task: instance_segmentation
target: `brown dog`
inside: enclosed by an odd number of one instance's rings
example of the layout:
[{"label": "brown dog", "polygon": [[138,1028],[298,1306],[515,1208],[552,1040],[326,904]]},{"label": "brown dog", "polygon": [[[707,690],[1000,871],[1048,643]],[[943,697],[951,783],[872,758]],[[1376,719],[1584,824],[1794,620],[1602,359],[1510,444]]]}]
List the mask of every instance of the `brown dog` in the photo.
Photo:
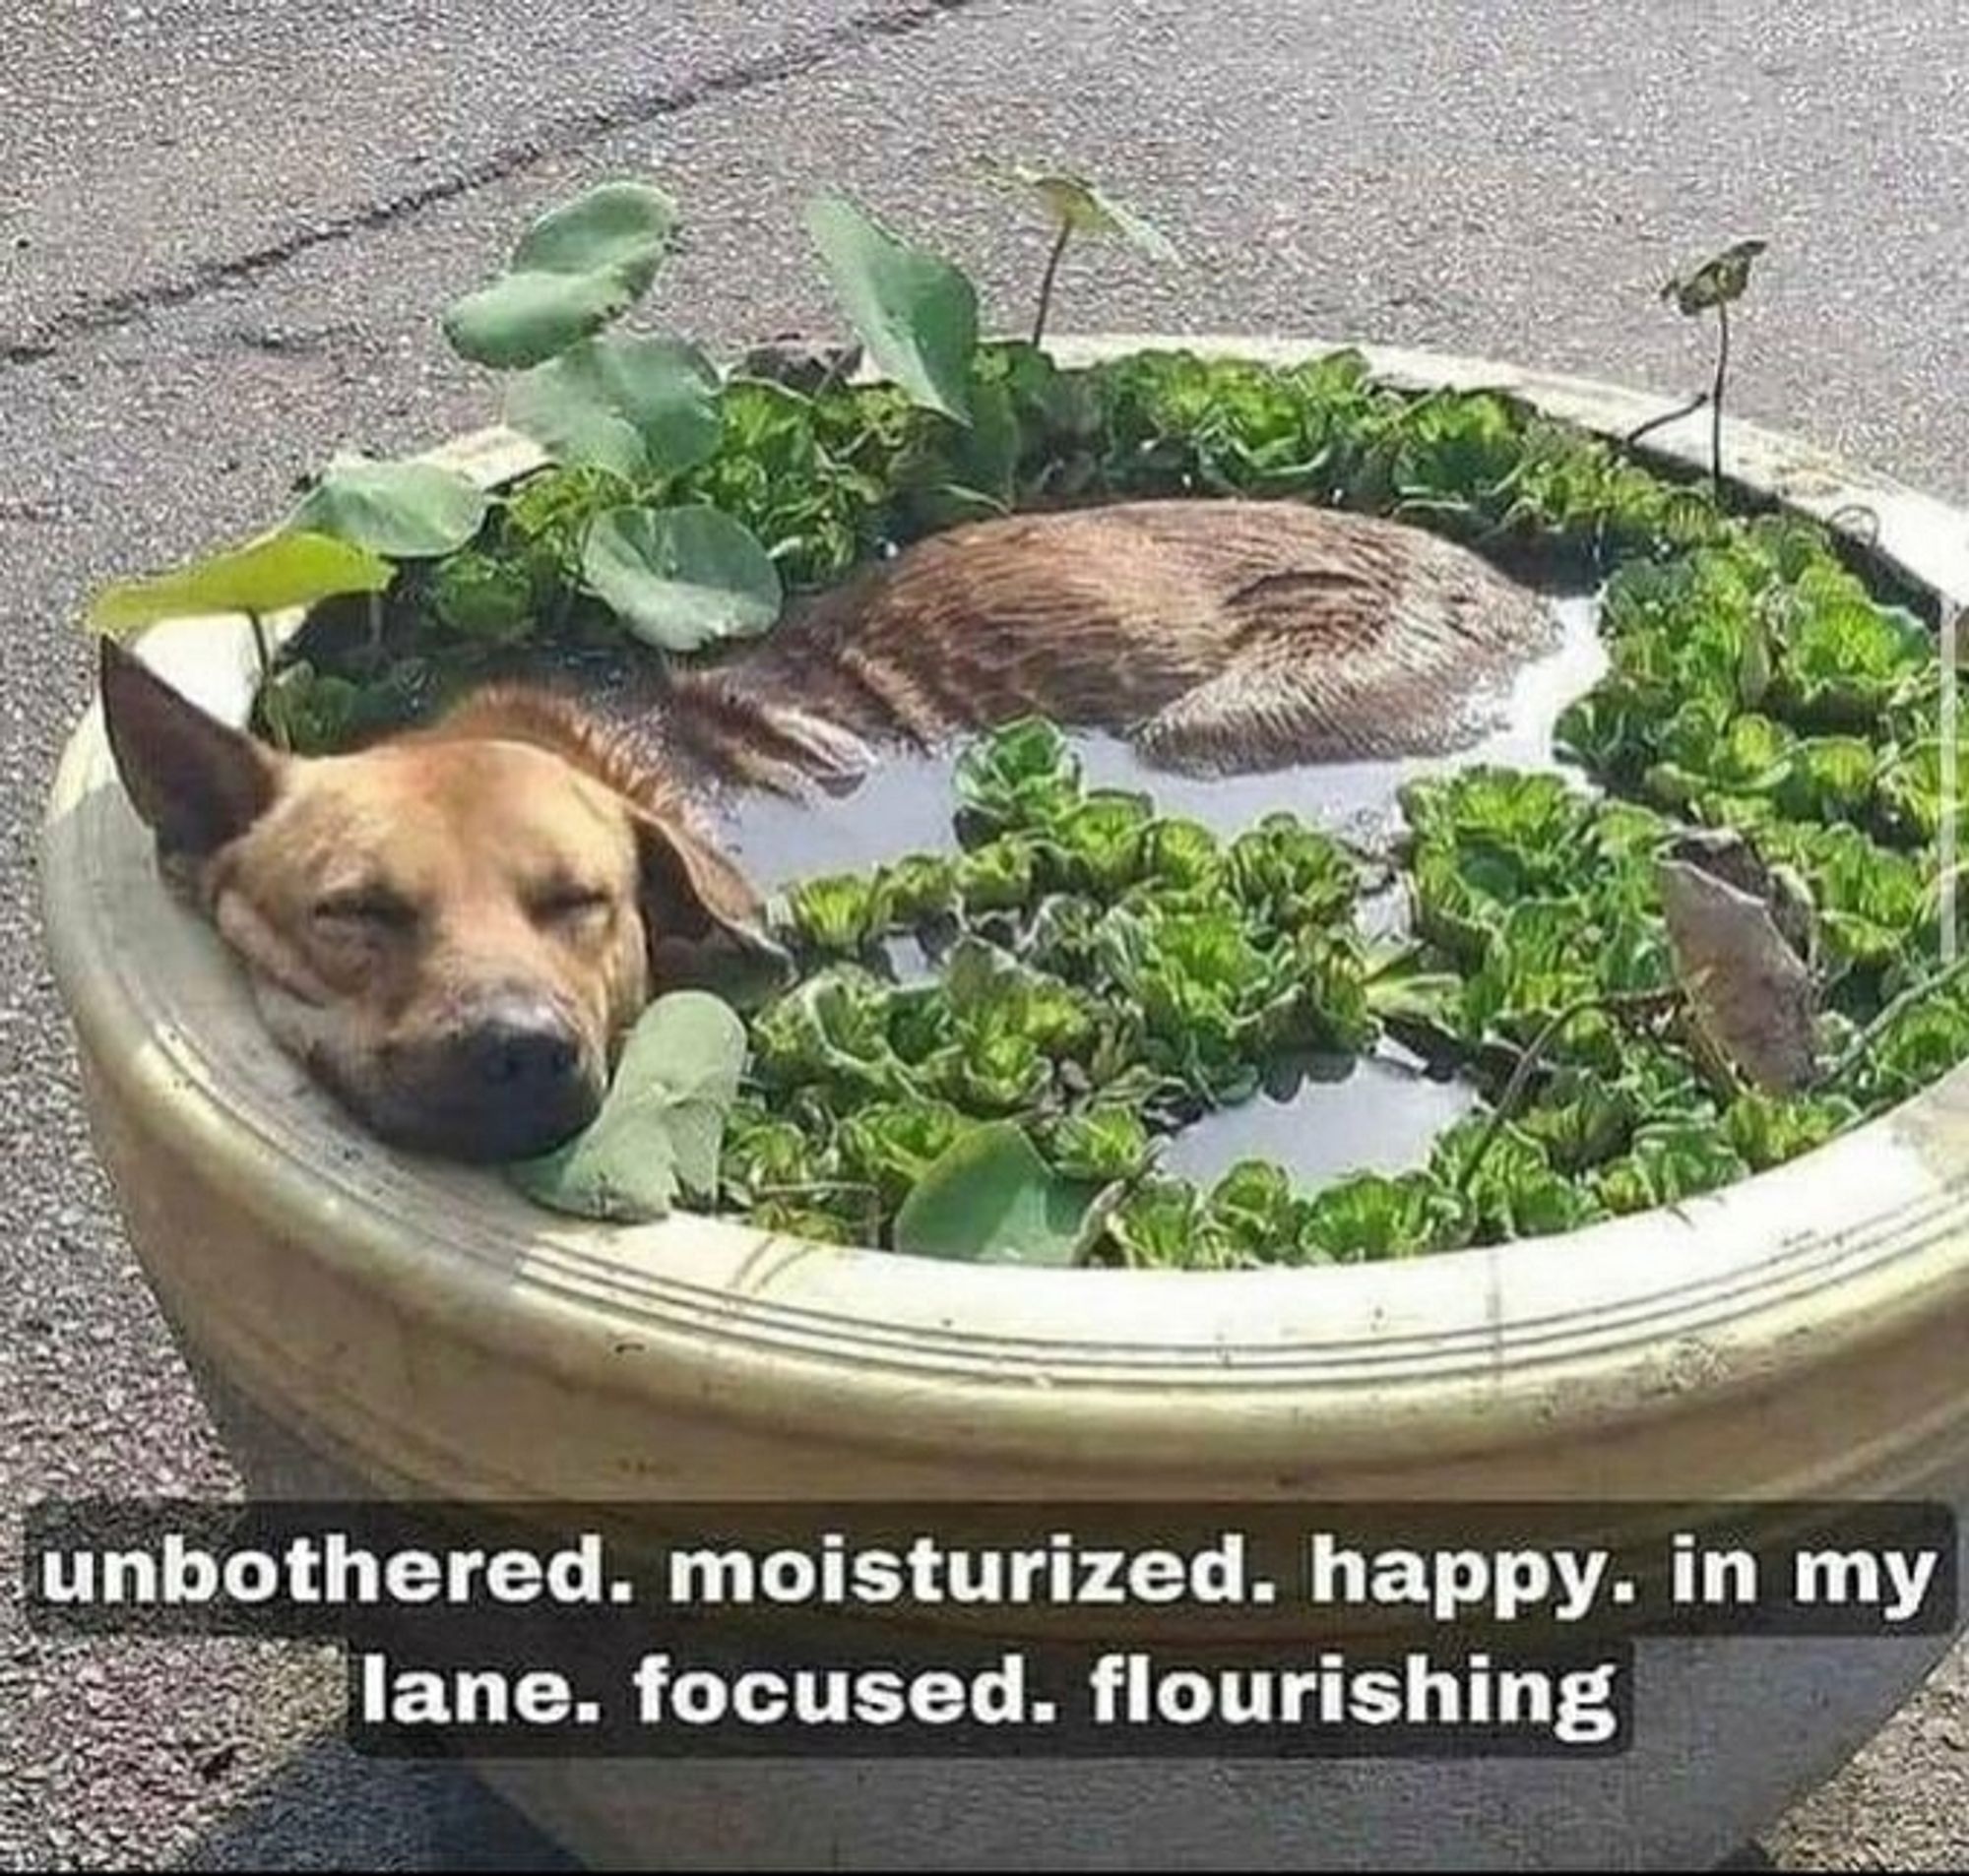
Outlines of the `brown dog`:
[{"label": "brown dog", "polygon": [[687,794],[720,782],[790,789],[865,771],[883,742],[931,743],[955,730],[1034,713],[1125,734],[1163,767],[1220,771],[1448,747],[1477,733],[1472,692],[1508,672],[1551,634],[1548,611],[1463,549],[1395,525],[1280,503],[1146,503],[980,524],[930,539],[796,610],[775,633],[712,668],[653,682],[613,732],[572,702],[510,685],[481,692],[432,726],[346,756],[294,759],[215,721],[106,641],[101,675],[105,722],[120,773],[171,877],[240,956],[275,1034],[376,1132],[403,1145],[476,1158],[543,1152],[593,1117],[620,1036],[655,990],[731,968],[778,963],[750,886],[690,824]]}]

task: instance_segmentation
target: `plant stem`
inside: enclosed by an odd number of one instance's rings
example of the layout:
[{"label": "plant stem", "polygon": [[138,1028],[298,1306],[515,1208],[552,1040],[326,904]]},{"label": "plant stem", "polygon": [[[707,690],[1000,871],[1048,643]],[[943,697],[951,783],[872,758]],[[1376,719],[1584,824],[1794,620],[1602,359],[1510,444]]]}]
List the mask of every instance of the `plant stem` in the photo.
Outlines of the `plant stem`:
[{"label": "plant stem", "polygon": [[1645,421],[1625,434],[1622,440],[1623,447],[1630,448],[1644,436],[1698,410],[1711,401],[1711,392],[1698,392],[1685,403]]},{"label": "plant stem", "polygon": [[1867,1026],[1819,1080],[1823,1086],[1836,1083],[1848,1074],[1906,1011],[1959,978],[1969,969],[1969,954],[1965,954],[1946,966],[1932,976],[1898,993]]},{"label": "plant stem", "polygon": [[1057,272],[1072,231],[1071,221],[1062,219],[1058,232],[1052,244],[1041,282],[1031,341],[1035,348],[1043,343]]},{"label": "plant stem", "polygon": [[847,1179],[816,1179],[807,1181],[761,1183],[752,1189],[756,1197],[807,1197],[816,1194],[850,1192],[874,1196],[878,1189],[869,1181]]},{"label": "plant stem", "polygon": [[257,695],[262,719],[276,747],[285,752],[290,750],[291,741],[286,724],[277,709],[269,707],[274,697],[272,685],[273,662],[263,618],[258,612],[247,612],[254,643],[259,681]]},{"label": "plant stem", "polygon": [[1455,1190],[1459,1197],[1466,1193],[1482,1163],[1503,1128],[1545,1053],[1567,1026],[1585,1014],[1602,1010],[1614,1013],[1665,1007],[1682,997],[1681,988],[1670,986],[1655,990],[1627,992],[1595,992],[1559,1009],[1537,1033],[1529,1046],[1521,1053],[1497,1098],[1486,1126],[1456,1181]]},{"label": "plant stem", "polygon": [[861,349],[857,344],[846,344],[834,347],[832,355],[810,395],[815,403],[837,388],[860,362]]},{"label": "plant stem", "polygon": [[1725,384],[1730,352],[1730,330],[1727,301],[1720,299],[1716,303],[1719,331],[1719,344],[1710,400],[1712,414],[1711,434],[1712,448],[1712,494],[1720,506],[1721,499],[1722,462],[1722,435]]},{"label": "plant stem", "polygon": [[263,618],[258,612],[248,612],[248,617],[255,648],[259,681],[263,688],[270,682],[272,674],[272,655],[266,636]]}]

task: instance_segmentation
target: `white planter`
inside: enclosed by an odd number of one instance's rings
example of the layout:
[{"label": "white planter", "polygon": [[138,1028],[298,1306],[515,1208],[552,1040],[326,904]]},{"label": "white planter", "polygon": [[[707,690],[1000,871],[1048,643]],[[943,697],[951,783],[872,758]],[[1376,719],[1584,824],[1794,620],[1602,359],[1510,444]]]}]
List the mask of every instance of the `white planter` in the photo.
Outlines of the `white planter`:
[{"label": "white planter", "polygon": [[[1555,1237],[1386,1265],[1243,1273],[1031,1272],[792,1242],[732,1222],[685,1218],[628,1230],[551,1219],[484,1173],[410,1161],[369,1141],[275,1047],[213,935],[164,897],[93,712],[66,752],[44,837],[49,949],[81,1041],[95,1133],[145,1268],[259,1488],[510,1497],[1743,1498],[1939,1495],[1969,1506],[1969,1070],[1802,1160],[1689,1205]],[[1636,1749],[1620,1762],[535,1764],[495,1773],[500,1786],[593,1860],[739,1865],[1227,1864],[1697,1866],[1730,1850],[1839,1761],[1912,1686],[1940,1644],[1730,1641],[1652,1645],[1642,1657]],[[1881,557],[1946,601],[1969,596],[1969,516],[1779,437],[1732,424],[1728,457],[1740,478],[1818,516],[1867,510]],[[1377,370],[1400,381],[1493,385],[1610,433],[1659,412],[1659,399],[1473,361],[1369,351]],[[144,653],[185,690],[238,719],[253,668],[245,632],[201,621],[153,633]],[[444,453],[493,479],[527,465],[526,446],[494,434]],[[1657,434],[1664,449],[1704,461],[1706,414]],[[1188,344],[1278,358],[1325,347],[1236,340]],[[1059,342],[1063,360],[1152,342]]]}]

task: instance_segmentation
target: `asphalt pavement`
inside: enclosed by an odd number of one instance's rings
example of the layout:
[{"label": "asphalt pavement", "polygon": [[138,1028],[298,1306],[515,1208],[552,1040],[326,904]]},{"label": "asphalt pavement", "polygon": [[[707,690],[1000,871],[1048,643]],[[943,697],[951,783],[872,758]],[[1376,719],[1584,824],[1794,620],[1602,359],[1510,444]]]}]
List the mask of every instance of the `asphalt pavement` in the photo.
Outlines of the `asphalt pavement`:
[{"label": "asphalt pavement", "polygon": [[[26,1502],[60,1493],[220,1492],[229,1476],[114,1220],[78,1107],[72,1051],[38,948],[33,835],[58,748],[86,697],[87,649],[74,620],[93,587],[262,524],[338,446],[406,451],[489,415],[492,388],[447,354],[433,321],[542,206],[603,175],[654,173],[682,201],[690,237],[653,300],[664,319],[713,344],[829,325],[825,293],[798,227],[809,190],[834,184],[969,262],[1000,323],[1024,318],[1046,235],[977,181],[975,156],[1041,157],[1087,169],[1164,225],[1184,255],[1178,269],[1087,247],[1068,258],[1055,307],[1061,328],[1294,330],[1474,350],[1683,391],[1703,381],[1707,339],[1654,297],[1672,266],[1747,233],[1772,242],[1738,327],[1738,408],[1958,497],[1969,496],[1959,394],[1969,379],[1969,6],[1747,0],[1727,10],[1681,0],[1392,0],[1351,7],[1299,0],[887,0],[887,4],[478,0],[13,0],[0,52],[0,1543]],[[0,1602],[0,1867],[536,1867],[551,1851],[456,1772],[355,1761],[339,1743],[340,1674],[320,1651],[272,1645],[59,1644],[30,1637]],[[1959,1652],[1870,1750],[1774,1831],[1766,1847],[1784,1868],[1958,1869],[1969,1849],[1969,1658]]]}]

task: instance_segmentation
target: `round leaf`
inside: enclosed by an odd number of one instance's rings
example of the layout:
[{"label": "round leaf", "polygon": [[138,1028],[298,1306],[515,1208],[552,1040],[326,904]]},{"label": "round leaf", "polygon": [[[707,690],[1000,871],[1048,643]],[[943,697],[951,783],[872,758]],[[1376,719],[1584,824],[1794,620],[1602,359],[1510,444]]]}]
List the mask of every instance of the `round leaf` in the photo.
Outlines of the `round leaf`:
[{"label": "round leaf", "polygon": [[726,1117],[735,1099],[746,1048],[743,1024],[725,1003],[702,991],[678,991],[660,998],[647,1009],[628,1038],[606,1099],[594,1122],[573,1141],[549,1154],[510,1164],[507,1174],[528,1196],[552,1209],[588,1218],[630,1221],[665,1217],[678,1192],[708,1196],[715,1193]]},{"label": "round leaf", "polygon": [[469,360],[504,370],[537,365],[615,319],[647,291],[669,245],[676,223],[675,206],[659,191],[639,182],[604,183],[544,216],[523,236],[506,271],[489,284],[454,302],[443,317],[444,331],[456,350]]},{"label": "round leaf", "polygon": [[687,653],[721,640],[754,636],[768,630],[778,618],[783,596],[779,573],[761,544],[743,526],[719,510],[698,506],[660,510],[623,506],[598,515],[583,543],[583,576],[592,590],[618,612],[636,638],[669,652]]},{"label": "round leaf", "polygon": [[507,402],[507,421],[537,441],[557,462],[596,465],[632,480],[656,473],[675,473],[702,462],[717,446],[722,426],[718,372],[698,348],[673,339],[609,337],[584,341],[513,381]]},{"label": "round leaf", "polygon": [[1045,170],[1029,164],[984,164],[987,174],[1002,185],[1023,187],[1038,195],[1055,219],[1078,232],[1117,236],[1160,262],[1173,263],[1178,259],[1175,248],[1160,229],[1085,178],[1070,172]]},{"label": "round leaf", "polygon": [[433,558],[451,552],[474,538],[481,527],[489,498],[471,478],[431,464],[413,462],[373,462],[357,458],[335,463],[301,501],[289,521],[289,528],[331,535],[391,559]]},{"label": "round leaf", "polygon": [[1062,1267],[1076,1260],[1093,1187],[1054,1174],[1016,1124],[1005,1120],[969,1129],[934,1161],[905,1201],[894,1222],[894,1243],[898,1251],[940,1258]]},{"label": "round leaf", "polygon": [[388,586],[394,571],[388,562],[361,547],[315,532],[273,533],[164,574],[116,584],[98,594],[90,609],[89,622],[94,629],[114,635],[140,630],[164,619],[223,612],[273,613],[346,594],[379,592]]},{"label": "round leaf", "polygon": [[970,420],[970,375],[978,339],[978,305],[973,285],[958,268],[895,238],[843,197],[822,195],[809,205],[805,220],[845,311],[878,369],[919,403],[964,423]]}]

